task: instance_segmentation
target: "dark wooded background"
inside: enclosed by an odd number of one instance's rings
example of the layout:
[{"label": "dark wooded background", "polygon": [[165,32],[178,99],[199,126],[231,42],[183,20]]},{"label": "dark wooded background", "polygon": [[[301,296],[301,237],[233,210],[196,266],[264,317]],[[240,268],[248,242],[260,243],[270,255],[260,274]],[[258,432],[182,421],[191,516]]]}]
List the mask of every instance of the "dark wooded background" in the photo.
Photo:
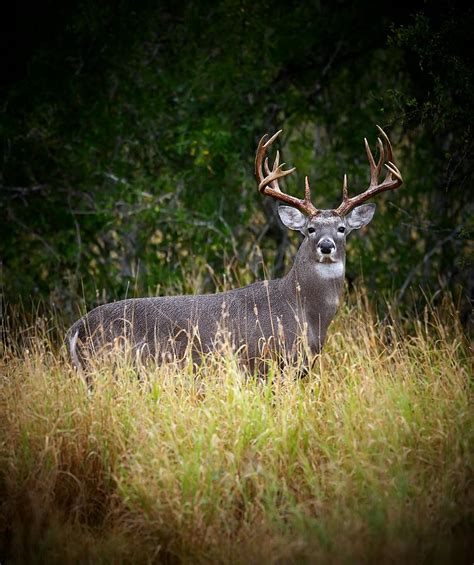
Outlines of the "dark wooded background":
[{"label": "dark wooded background", "polygon": [[288,236],[275,219],[273,204],[259,197],[253,175],[253,156],[260,135],[283,128],[281,146],[285,162],[297,166],[297,174],[285,183],[287,191],[301,195],[305,173],[310,176],[317,206],[334,207],[339,201],[343,173],[348,172],[351,191],[362,191],[369,179],[362,137],[367,136],[374,148],[377,122],[389,132],[405,182],[401,191],[377,198],[378,212],[365,234],[352,235],[348,261],[348,281],[363,281],[374,300],[390,294],[406,305],[437,299],[448,289],[461,304],[463,320],[467,321],[473,278],[469,249],[471,188],[473,179],[473,9],[454,3],[414,3],[408,11],[391,4],[366,1],[298,2],[230,0],[219,2],[124,2],[39,2],[3,22],[0,124],[2,157],[0,247],[2,290],[7,304],[51,299],[70,318],[75,318],[79,296],[89,305],[126,295],[215,289],[211,271],[219,278],[228,261],[250,273],[241,282],[263,275],[254,246],[260,245],[272,276],[283,273],[297,244],[297,235]]}]

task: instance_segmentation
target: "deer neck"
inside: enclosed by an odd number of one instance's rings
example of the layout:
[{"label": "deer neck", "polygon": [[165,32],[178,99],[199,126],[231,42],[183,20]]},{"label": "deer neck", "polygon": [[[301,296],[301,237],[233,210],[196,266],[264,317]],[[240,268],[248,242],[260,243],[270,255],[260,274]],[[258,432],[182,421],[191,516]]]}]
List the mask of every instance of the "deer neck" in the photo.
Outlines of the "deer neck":
[{"label": "deer neck", "polygon": [[290,271],[282,280],[286,291],[303,310],[308,321],[327,321],[328,325],[338,307],[343,288],[345,269],[345,256],[335,263],[320,263],[314,252],[307,245],[303,249],[304,242],[297,255]]}]

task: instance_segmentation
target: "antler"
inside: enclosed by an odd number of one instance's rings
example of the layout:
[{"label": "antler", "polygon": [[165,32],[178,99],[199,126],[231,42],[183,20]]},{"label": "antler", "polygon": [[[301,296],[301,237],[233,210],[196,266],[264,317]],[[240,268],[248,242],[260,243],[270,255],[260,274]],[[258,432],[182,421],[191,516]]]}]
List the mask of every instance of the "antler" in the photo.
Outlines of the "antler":
[{"label": "antler", "polygon": [[398,168],[393,162],[392,146],[388,137],[381,127],[376,125],[386,145],[387,161],[384,166],[388,169],[385,179],[379,184],[379,176],[385,160],[385,154],[384,145],[379,137],[377,140],[380,156],[377,164],[376,164],[368,143],[366,138],[364,138],[365,146],[370,168],[370,185],[366,191],[349,199],[347,188],[347,175],[344,175],[343,190],[343,201],[335,211],[339,216],[344,216],[354,208],[377,194],[385,191],[398,188],[403,182],[401,174]]},{"label": "antler", "polygon": [[[305,180],[305,199],[300,199],[284,193],[279,189],[278,179],[290,174],[296,169],[282,170],[285,163],[279,164],[280,155],[278,150],[271,170],[268,164],[268,157],[263,161],[266,151],[282,131],[281,129],[269,139],[267,133],[262,137],[258,145],[255,162],[255,175],[259,184],[258,188],[260,192],[292,206],[296,208],[306,215],[311,217],[316,215],[320,211],[312,204],[308,176]],[[264,166],[266,176],[263,175],[262,163]]]}]

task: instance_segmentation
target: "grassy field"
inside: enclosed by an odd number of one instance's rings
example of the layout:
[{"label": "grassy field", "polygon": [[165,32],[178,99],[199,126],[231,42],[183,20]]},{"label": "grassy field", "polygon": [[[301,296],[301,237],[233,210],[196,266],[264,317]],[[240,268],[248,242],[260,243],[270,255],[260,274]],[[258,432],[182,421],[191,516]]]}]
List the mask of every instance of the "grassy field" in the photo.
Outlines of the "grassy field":
[{"label": "grassy field", "polygon": [[472,403],[472,378],[467,344],[452,307],[424,313],[416,320],[397,319],[391,327],[378,324],[364,299],[342,309],[330,329],[327,346],[308,377],[297,380],[295,368],[273,369],[267,382],[244,378],[232,357],[209,359],[197,374],[171,366],[151,369],[139,380],[127,364],[97,370],[92,396],[71,369],[64,351],[54,346],[54,320],[38,318],[30,329],[18,330],[18,322],[4,320],[4,340],[1,346],[0,465],[0,559],[2,563],[140,563],[151,562],[300,563],[473,563],[474,551],[471,539],[474,523],[474,421]]}]

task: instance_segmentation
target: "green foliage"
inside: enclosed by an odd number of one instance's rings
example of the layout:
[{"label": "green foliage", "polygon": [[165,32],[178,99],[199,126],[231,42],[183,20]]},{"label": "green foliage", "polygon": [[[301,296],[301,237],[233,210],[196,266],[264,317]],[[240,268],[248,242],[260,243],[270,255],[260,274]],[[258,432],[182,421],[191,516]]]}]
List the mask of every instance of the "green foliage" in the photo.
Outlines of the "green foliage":
[{"label": "green foliage", "polygon": [[228,0],[217,3],[132,3],[125,0],[114,6],[82,0],[75,11],[66,7],[44,14],[52,33],[28,57],[28,71],[7,86],[0,124],[3,151],[0,240],[2,286],[9,304],[30,296],[50,297],[73,318],[78,296],[84,295],[87,303],[159,290],[180,291],[214,290],[212,277],[202,277],[197,285],[192,276],[206,264],[219,273],[229,259],[242,267],[251,261],[256,243],[263,247],[268,264],[289,252],[288,241],[275,219],[274,206],[258,197],[253,176],[253,156],[260,135],[283,128],[282,148],[285,160],[299,168],[287,187],[294,194],[302,192],[304,176],[309,174],[318,205],[329,207],[339,202],[342,173],[348,171],[351,191],[362,190],[368,178],[362,140],[365,135],[375,144],[375,122],[388,128],[406,184],[399,192],[378,199],[378,213],[368,232],[350,242],[349,279],[363,275],[367,285],[384,293],[421,285],[429,294],[446,287],[468,293],[472,285],[468,247],[468,188],[472,179],[472,62],[469,48],[472,13],[426,6],[413,16],[362,1],[345,6],[305,2],[291,8],[284,2]]}]

